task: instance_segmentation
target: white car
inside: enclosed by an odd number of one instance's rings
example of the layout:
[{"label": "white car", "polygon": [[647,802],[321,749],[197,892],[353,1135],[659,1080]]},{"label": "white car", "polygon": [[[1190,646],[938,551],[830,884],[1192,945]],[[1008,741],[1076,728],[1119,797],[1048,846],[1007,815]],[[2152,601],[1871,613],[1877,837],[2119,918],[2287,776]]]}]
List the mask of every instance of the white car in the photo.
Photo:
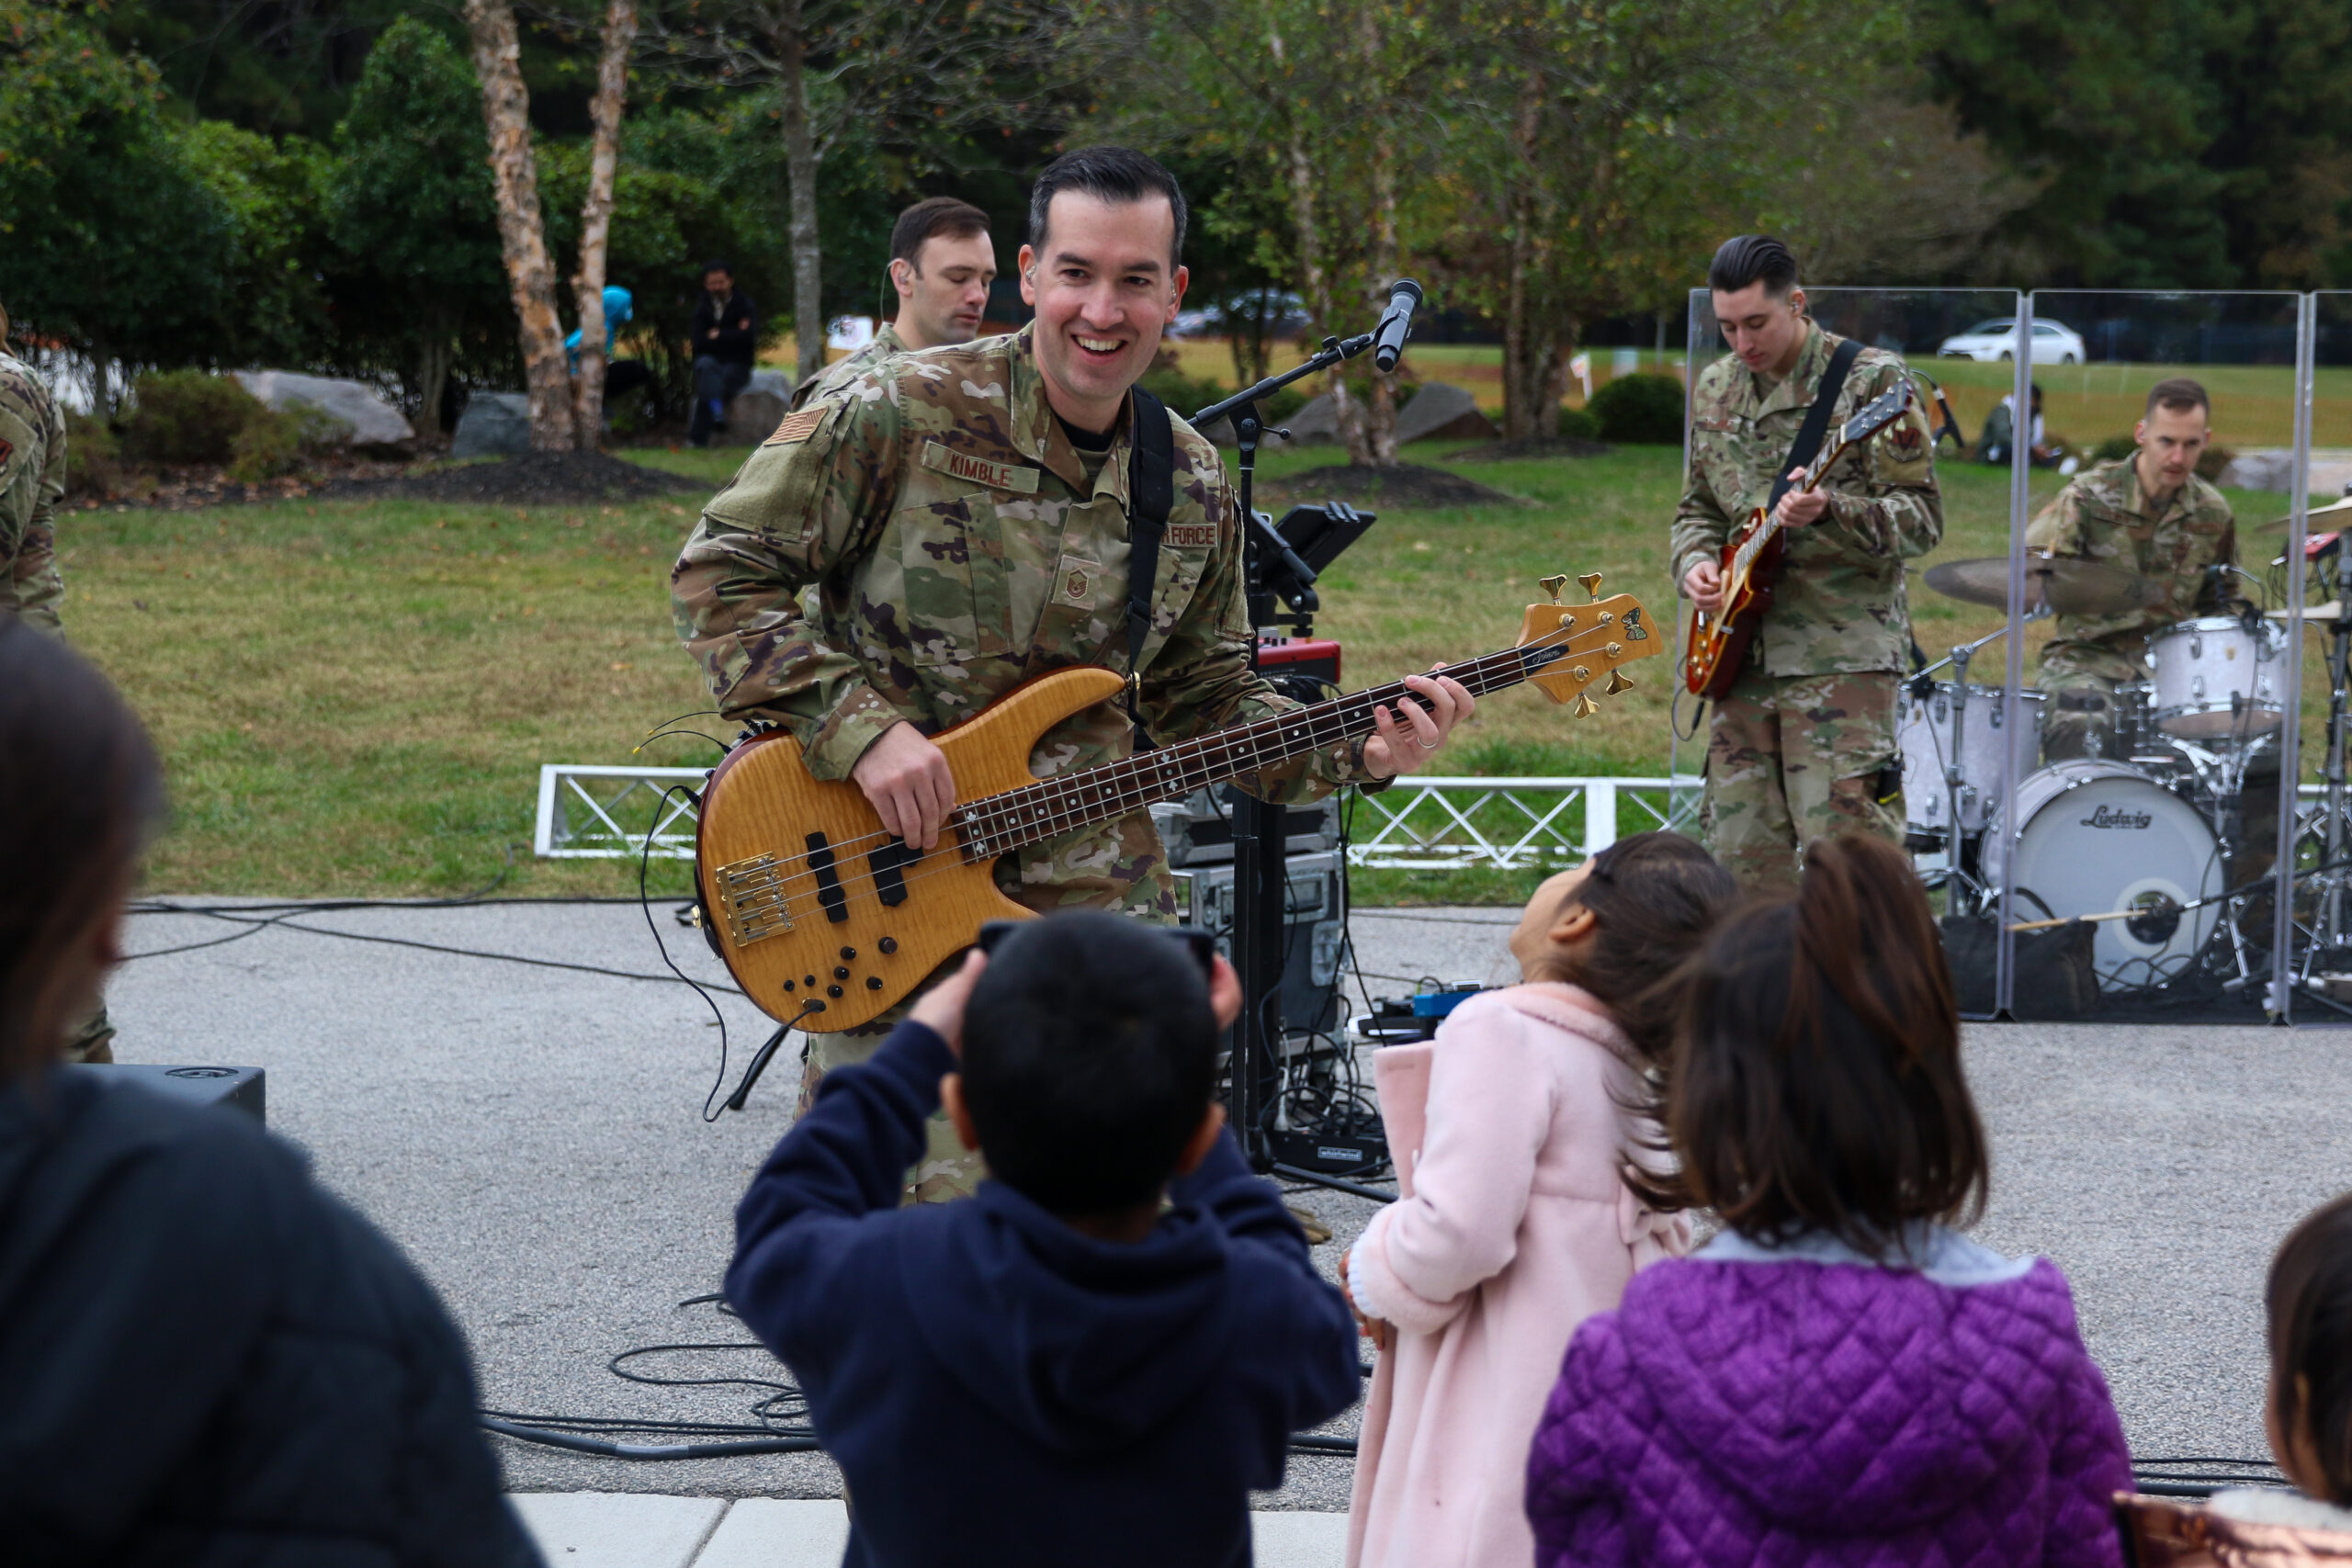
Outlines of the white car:
[{"label": "white car", "polygon": [[[2014,361],[2017,328],[2012,318],[1996,318],[1979,323],[1965,333],[1945,339],[1939,349],[1939,356],[1965,358],[1982,362]],[[2038,364],[2078,365],[2086,359],[2086,344],[2079,334],[2053,321],[2037,320],[2032,322],[2032,362]]]}]

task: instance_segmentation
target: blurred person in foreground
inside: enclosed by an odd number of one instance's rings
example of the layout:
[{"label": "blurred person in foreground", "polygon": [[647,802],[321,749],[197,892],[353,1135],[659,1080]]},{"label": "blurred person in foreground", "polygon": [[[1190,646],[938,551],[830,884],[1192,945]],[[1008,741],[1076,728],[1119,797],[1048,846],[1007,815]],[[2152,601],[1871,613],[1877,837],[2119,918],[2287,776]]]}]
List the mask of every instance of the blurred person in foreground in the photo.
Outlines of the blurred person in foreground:
[{"label": "blurred person in foreground", "polygon": [[[836,1067],[753,1180],[740,1207],[726,1300],[797,1377],[823,1448],[842,1467],[853,1514],[848,1568],[959,1562],[1221,1568],[1250,1562],[1249,1493],[1282,1483],[1288,1436],[1343,1412],[1359,1394],[1355,1332],[1341,1294],[1319,1277],[1278,1189],[1250,1172],[1214,1097],[1217,1036],[1240,1010],[1239,982],[1221,956],[1207,974],[1183,939],[1105,911],[1071,910],[1023,925],[922,997],[870,1060]],[[986,1159],[989,1176],[967,1201],[899,1207],[902,1175],[925,1148],[927,1119],[943,1100],[958,1134]]]},{"label": "blurred person in foreground", "polygon": [[0,889],[0,1551],[11,1564],[307,1564],[518,1568],[540,1561],[500,1491],[499,1470],[476,1423],[476,1392],[466,1348],[433,1292],[379,1232],[312,1182],[299,1154],[237,1111],[183,1103],[59,1064],[70,1022],[86,1011],[120,953],[126,904],[141,849],[163,812],[161,773],[145,734],[107,681],[62,643],[0,615],[0,815],[45,829],[19,840]]},{"label": "blurred person in foreground", "polygon": [[[62,409],[42,375],[8,351],[9,320],[4,304],[0,306],[0,622],[12,617],[62,637],[61,607],[64,592],[55,551],[54,513],[67,485],[67,434]],[[102,1000],[71,1023],[63,1055],[67,1060],[110,1063],[115,1032]]]},{"label": "blurred person in foreground", "polygon": [[986,213],[959,198],[941,196],[919,201],[901,212],[894,226],[888,276],[899,303],[895,320],[880,324],[868,344],[801,382],[791,400],[792,410],[844,387],[894,355],[965,344],[978,338],[997,266]]}]

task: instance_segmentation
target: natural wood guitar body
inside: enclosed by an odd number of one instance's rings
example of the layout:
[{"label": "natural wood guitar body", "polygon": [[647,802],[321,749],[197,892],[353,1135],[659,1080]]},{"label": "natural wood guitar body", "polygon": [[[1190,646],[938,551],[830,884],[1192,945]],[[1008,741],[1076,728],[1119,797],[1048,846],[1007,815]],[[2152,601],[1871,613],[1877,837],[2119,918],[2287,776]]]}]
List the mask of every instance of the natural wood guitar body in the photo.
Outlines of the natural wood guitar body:
[{"label": "natural wood guitar body", "polygon": [[[943,963],[971,943],[984,922],[1033,914],[1000,893],[992,881],[993,853],[967,862],[952,822],[930,854],[898,862],[877,816],[854,783],[817,781],[808,774],[791,735],[775,730],[736,747],[715,772],[706,792],[698,837],[698,875],[708,918],[718,923],[729,969],[755,1004],[774,1016],[788,1018],[814,1002],[823,1005],[797,1026],[813,1033],[854,1029],[884,1012]],[[1071,713],[1116,697],[1125,682],[1108,669],[1077,666],[1025,682],[979,715],[933,738],[949,762],[958,802],[974,800],[1034,784],[1029,761],[1038,738]],[[838,899],[826,897],[825,876],[838,888]]]}]

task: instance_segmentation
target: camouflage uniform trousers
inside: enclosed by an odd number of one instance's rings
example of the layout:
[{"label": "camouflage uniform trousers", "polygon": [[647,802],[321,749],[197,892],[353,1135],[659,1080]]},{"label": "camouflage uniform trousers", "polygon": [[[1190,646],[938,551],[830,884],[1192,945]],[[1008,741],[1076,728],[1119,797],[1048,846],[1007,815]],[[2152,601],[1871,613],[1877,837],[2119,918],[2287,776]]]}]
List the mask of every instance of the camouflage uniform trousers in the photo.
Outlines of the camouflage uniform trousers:
[{"label": "camouflage uniform trousers", "polygon": [[1792,887],[1802,870],[1804,846],[1820,838],[1850,831],[1874,833],[1900,845],[1905,831],[1895,720],[1901,678],[1888,671],[1780,677],[1744,671],[1715,711],[1709,739],[1702,820],[1708,846],[1746,888]]},{"label": "camouflage uniform trousers", "polygon": [[102,1000],[95,1011],[84,1018],[69,1033],[63,1057],[67,1062],[109,1064],[114,1060],[111,1044],[116,1032]]},{"label": "camouflage uniform trousers", "polygon": [[[1174,924],[1176,910],[1162,876],[1155,876],[1164,854],[1147,819],[1128,818],[1114,826],[1120,852],[1109,864],[1099,863],[1100,834],[1083,833],[1046,843],[1000,864],[996,880],[1006,896],[1041,913],[1069,908],[1117,908],[1133,917],[1159,924]],[[869,1059],[912,1008],[915,998],[961,965],[960,954],[930,975],[909,997],[868,1023],[845,1031],[808,1035],[796,1118],[809,1111],[827,1072]],[[905,1179],[901,1204],[944,1202],[973,1195],[987,1172],[979,1152],[966,1148],[944,1109],[933,1111],[927,1128],[927,1149]]]}]

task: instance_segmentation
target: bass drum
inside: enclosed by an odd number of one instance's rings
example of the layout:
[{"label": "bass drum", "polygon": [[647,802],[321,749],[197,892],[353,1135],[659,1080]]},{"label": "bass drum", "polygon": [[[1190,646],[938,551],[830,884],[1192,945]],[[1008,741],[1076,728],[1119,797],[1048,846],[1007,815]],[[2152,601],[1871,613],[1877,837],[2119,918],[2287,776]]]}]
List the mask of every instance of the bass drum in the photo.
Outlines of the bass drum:
[{"label": "bass drum", "polygon": [[[2104,759],[2076,759],[2056,763],[2020,781],[2015,812],[1996,811],[1995,829],[1984,840],[1984,867],[1988,882],[1997,885],[2014,845],[2015,919],[2040,919],[2036,899],[2054,917],[2086,916],[2171,901],[2181,906],[2219,894],[2224,886],[2221,851],[2213,830],[2195,808],[2135,768]],[[2205,946],[2222,916],[2219,905],[2207,905],[2178,914],[2103,921],[2095,926],[2093,964],[2103,990],[2139,989],[2163,981],[2185,967]]]}]

